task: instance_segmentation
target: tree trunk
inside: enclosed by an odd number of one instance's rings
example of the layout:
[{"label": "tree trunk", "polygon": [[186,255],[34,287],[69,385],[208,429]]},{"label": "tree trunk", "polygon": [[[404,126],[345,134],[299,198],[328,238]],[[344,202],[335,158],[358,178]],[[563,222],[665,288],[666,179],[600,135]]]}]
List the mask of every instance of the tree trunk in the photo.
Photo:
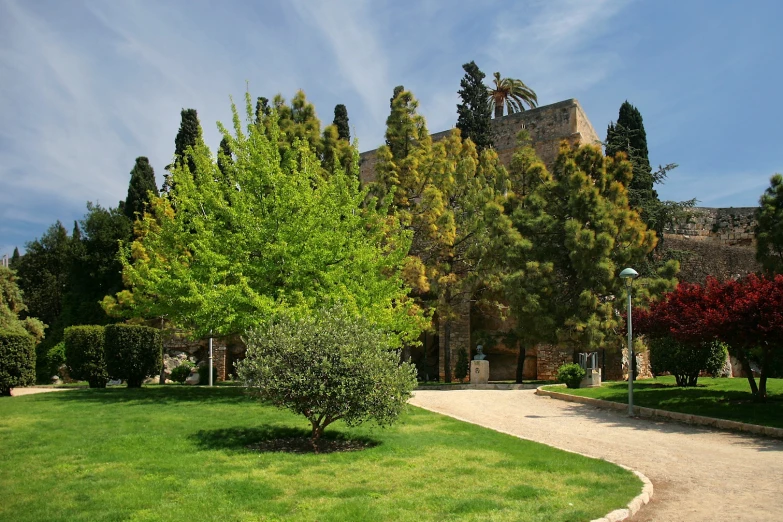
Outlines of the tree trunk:
[{"label": "tree trunk", "polygon": [[515,382],[519,384],[523,383],[524,373],[524,363],[526,355],[526,350],[524,344],[518,341],[518,355],[517,362],[516,375]]},{"label": "tree trunk", "polygon": [[449,383],[452,381],[451,375],[451,368],[450,339],[450,321],[446,318],[444,326],[444,382]]},{"label": "tree trunk", "polygon": [[504,107],[503,103],[499,104],[496,103],[494,108],[495,112],[495,118],[499,118],[503,117]]},{"label": "tree trunk", "polygon": [[760,402],[766,402],[767,398],[767,376],[764,370],[762,370],[759,381],[758,397],[757,397]]},{"label": "tree trunk", "polygon": [[740,359],[743,371],[745,372],[751,389],[752,394],[754,397],[758,397],[759,391],[750,365],[746,355],[743,353]]},{"label": "tree trunk", "polygon": [[311,439],[311,443],[313,447],[315,453],[319,453],[318,446],[318,442],[323,432],[325,426],[319,424],[314,421],[311,421],[312,426]]}]

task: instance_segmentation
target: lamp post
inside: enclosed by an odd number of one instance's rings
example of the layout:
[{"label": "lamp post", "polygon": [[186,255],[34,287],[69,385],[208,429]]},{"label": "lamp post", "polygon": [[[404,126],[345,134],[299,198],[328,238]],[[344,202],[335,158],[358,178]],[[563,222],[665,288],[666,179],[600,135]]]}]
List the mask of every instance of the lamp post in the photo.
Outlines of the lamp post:
[{"label": "lamp post", "polygon": [[627,292],[627,332],[629,364],[628,395],[628,415],[633,417],[633,395],[634,365],[634,354],[632,340],[632,304],[631,299],[633,280],[639,275],[633,268],[626,268],[620,272],[619,276],[624,282]]}]

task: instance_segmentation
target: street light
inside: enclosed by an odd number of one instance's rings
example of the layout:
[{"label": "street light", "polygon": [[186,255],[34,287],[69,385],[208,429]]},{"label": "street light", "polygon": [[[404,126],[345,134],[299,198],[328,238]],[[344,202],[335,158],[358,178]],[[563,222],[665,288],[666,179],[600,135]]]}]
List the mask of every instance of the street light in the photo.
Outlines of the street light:
[{"label": "street light", "polygon": [[624,282],[627,292],[627,333],[628,343],[629,365],[628,394],[628,415],[633,417],[633,391],[634,369],[634,356],[632,340],[632,308],[631,297],[633,281],[638,276],[638,272],[631,268],[626,268],[620,272],[619,276]]}]

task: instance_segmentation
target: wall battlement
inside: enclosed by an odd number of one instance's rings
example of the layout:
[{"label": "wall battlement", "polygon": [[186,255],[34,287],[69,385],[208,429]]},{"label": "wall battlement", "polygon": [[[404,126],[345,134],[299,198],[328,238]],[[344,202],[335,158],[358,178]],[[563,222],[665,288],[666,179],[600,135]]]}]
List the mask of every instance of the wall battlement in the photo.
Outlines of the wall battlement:
[{"label": "wall battlement", "polygon": [[756,207],[722,208],[709,208],[703,207],[694,209],[693,214],[689,220],[678,223],[664,231],[665,237],[672,236],[689,239],[706,240],[728,246],[745,246],[749,247],[754,245],[754,231],[757,223],[755,217]]}]

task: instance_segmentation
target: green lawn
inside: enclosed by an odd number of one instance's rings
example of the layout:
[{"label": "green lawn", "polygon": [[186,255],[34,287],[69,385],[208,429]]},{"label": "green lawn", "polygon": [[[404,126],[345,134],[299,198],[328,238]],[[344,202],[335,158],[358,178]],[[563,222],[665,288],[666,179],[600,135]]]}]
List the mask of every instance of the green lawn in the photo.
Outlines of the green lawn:
[{"label": "green lawn", "polygon": [[[665,376],[652,379],[634,381],[634,404],[640,406],[768,426],[783,428],[783,379],[769,379],[767,383],[768,399],[766,403],[759,403],[752,400],[747,378],[699,378],[697,388],[677,387],[673,376]],[[627,382],[606,382],[599,388],[572,389],[549,387],[545,389],[628,404],[628,386]]]},{"label": "green lawn", "polygon": [[136,389],[81,390],[0,399],[0,520],[10,521],[295,520],[321,521],[382,520],[482,520],[571,521],[594,519],[623,506],[641,490],[641,483],[633,474],[616,466],[525,441],[412,407],[392,429],[365,427],[351,429],[339,424],[325,433],[374,441],[379,445],[359,452],[320,454],[257,453],[246,449],[248,444],[272,438],[304,434],[307,422],[286,412],[260,405],[237,387],[216,388],[167,386]]}]

